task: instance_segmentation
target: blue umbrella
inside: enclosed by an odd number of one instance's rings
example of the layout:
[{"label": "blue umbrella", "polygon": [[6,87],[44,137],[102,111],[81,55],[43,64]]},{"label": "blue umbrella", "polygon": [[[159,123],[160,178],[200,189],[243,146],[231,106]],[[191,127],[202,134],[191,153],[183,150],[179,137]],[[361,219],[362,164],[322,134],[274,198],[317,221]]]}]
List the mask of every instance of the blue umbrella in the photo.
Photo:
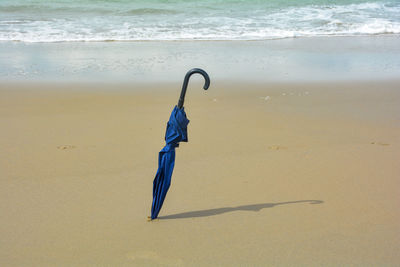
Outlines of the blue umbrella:
[{"label": "blue umbrella", "polygon": [[191,75],[197,73],[201,74],[205,80],[205,84],[203,88],[207,90],[209,86],[210,82],[208,74],[203,69],[194,68],[187,72],[184,81],[179,101],[177,106],[175,106],[170,116],[167,126],[165,137],[166,145],[159,153],[158,168],[156,175],[153,182],[153,199],[150,219],[153,220],[158,216],[170,185],[175,162],[175,148],[179,146],[179,142],[188,142],[187,133],[187,126],[189,122],[186,116],[183,105],[187,87]]}]

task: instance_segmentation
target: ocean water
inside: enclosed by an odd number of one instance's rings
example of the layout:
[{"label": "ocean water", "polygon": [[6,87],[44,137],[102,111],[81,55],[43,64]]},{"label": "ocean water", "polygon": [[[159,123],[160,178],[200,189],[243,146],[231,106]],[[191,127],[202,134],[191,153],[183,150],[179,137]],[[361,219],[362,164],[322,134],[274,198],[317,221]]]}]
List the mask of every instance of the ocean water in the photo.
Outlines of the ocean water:
[{"label": "ocean water", "polygon": [[219,0],[177,0],[173,1],[163,0],[0,0],[0,41],[43,42],[106,41],[186,40],[260,40],[315,36],[338,36],[381,35],[400,34],[400,0],[339,0],[335,1],[323,0]]}]

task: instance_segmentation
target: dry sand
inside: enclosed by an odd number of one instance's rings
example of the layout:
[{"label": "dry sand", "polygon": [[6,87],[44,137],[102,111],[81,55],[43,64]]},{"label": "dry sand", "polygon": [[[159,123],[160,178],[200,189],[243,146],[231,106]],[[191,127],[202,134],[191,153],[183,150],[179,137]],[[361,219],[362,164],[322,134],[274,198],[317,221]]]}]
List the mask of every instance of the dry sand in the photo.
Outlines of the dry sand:
[{"label": "dry sand", "polygon": [[157,166],[157,155],[163,144],[166,122],[179,94],[180,86],[105,86],[101,88],[74,85],[57,88],[1,85],[0,93],[0,266],[16,266],[400,266],[400,230],[400,97],[399,82],[376,83],[235,85],[214,82],[206,94],[194,83],[189,89],[185,105],[189,120],[189,141],[178,148],[172,183],[158,221],[147,222],[152,198],[152,183]]}]

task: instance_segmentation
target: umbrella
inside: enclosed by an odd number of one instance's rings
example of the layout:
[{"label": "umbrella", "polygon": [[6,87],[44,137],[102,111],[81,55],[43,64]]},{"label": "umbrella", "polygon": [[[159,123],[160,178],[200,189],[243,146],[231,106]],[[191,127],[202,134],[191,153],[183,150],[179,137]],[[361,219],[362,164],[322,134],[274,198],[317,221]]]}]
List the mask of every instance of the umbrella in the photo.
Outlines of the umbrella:
[{"label": "umbrella", "polygon": [[210,82],[208,74],[203,69],[195,68],[187,72],[185,76],[179,101],[177,106],[175,106],[170,116],[167,126],[165,137],[166,145],[159,153],[158,164],[158,169],[153,182],[153,199],[150,220],[157,218],[162,206],[168,190],[170,186],[172,174],[175,162],[175,148],[179,146],[179,142],[188,142],[187,133],[187,126],[189,122],[186,116],[183,105],[186,92],[190,76],[196,73],[200,74],[205,78],[204,90],[208,89]]}]

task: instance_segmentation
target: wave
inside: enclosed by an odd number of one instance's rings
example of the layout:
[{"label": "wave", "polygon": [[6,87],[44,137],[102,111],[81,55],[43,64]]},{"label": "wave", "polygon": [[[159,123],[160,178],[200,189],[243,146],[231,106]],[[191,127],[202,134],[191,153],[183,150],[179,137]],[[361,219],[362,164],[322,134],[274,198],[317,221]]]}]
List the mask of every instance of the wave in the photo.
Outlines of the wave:
[{"label": "wave", "polygon": [[[108,6],[83,6],[79,8],[76,4],[68,7],[52,6],[48,10],[16,12],[16,7],[11,5],[4,11],[3,6],[0,12],[0,41],[45,42],[100,41],[143,41],[158,40],[162,41],[187,40],[260,40],[284,38],[320,36],[339,36],[400,34],[400,3],[396,2],[370,2],[335,5],[331,4],[308,4],[303,6],[271,8],[267,6],[233,7],[229,9],[229,5],[221,6],[214,6],[211,10],[208,5],[192,7],[186,5],[175,8],[169,5],[161,5],[157,7],[128,7],[108,8]],[[28,5],[19,7],[25,9],[32,7]]]},{"label": "wave", "polygon": [[138,8],[136,9],[132,9],[128,11],[124,12],[120,13],[122,14],[129,15],[165,15],[178,14],[179,12],[179,11],[168,9],[149,8]]}]

